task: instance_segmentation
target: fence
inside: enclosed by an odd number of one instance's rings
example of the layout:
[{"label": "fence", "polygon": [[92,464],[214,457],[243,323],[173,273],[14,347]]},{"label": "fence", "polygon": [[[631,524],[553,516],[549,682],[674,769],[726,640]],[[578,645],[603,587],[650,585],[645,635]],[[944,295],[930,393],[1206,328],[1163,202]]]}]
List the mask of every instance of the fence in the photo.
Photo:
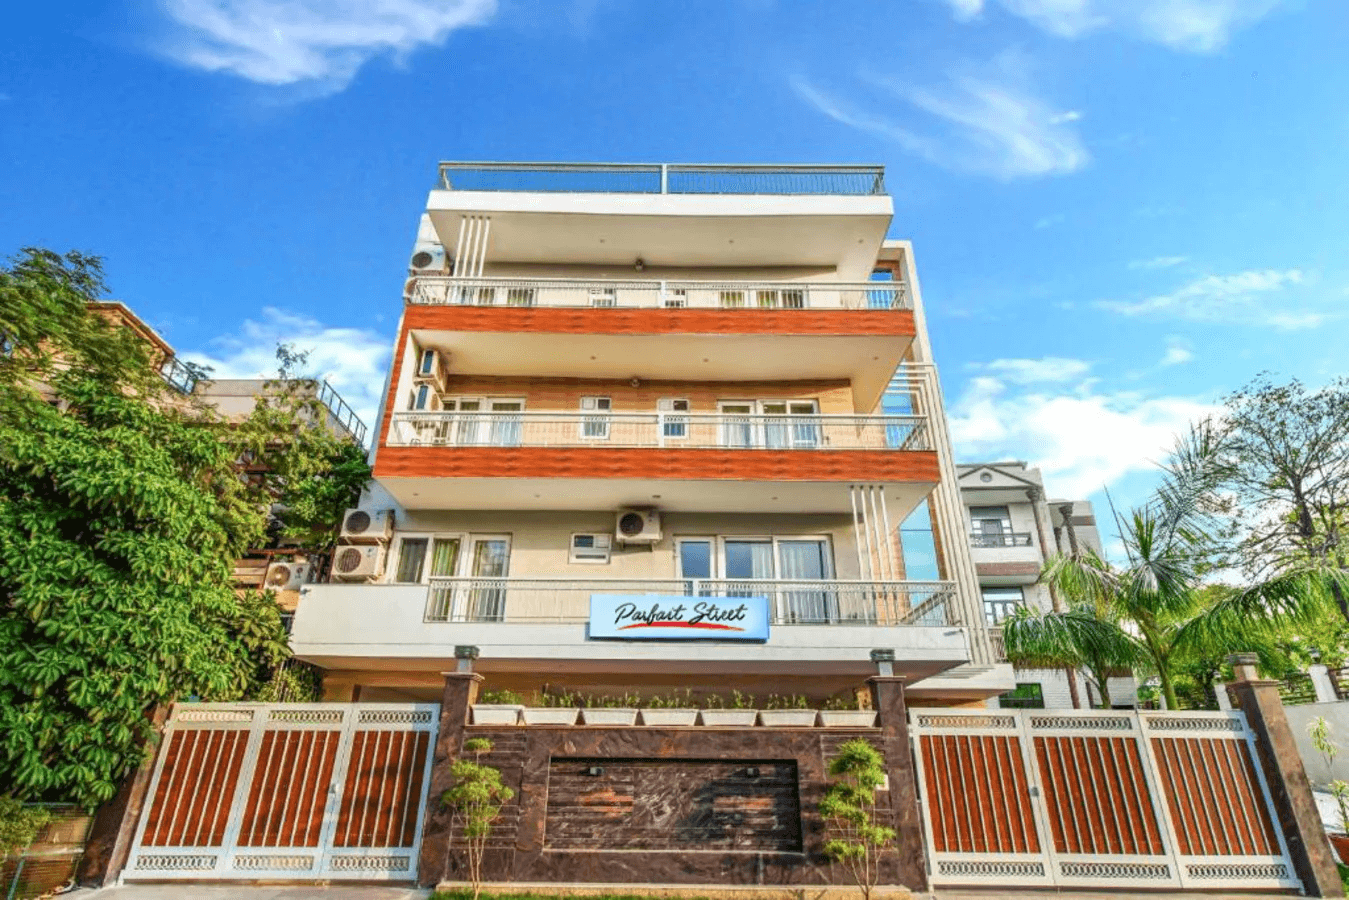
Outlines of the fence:
[{"label": "fence", "polygon": [[425,792],[440,707],[433,704],[205,704],[176,705],[169,719],[124,878],[128,880],[264,878],[415,880]]},{"label": "fence", "polygon": [[46,807],[52,820],[40,830],[32,843],[18,854],[0,861],[0,898],[7,900],[23,900],[51,894],[72,885],[83,854],[91,819],[83,808],[65,804],[34,804]]},{"label": "fence", "polygon": [[440,188],[448,190],[489,191],[677,194],[884,195],[884,167],[863,165],[748,165],[637,163],[442,162],[439,167]]},{"label": "fence", "polygon": [[940,582],[717,579],[627,579],[432,577],[425,616],[426,622],[485,621],[530,622],[587,622],[591,594],[663,595],[670,598],[710,596],[767,597],[773,624],[886,625],[943,626],[953,624],[951,604],[955,585]]},{"label": "fence", "polygon": [[914,710],[912,728],[932,884],[1153,889],[1250,888],[1300,889],[1254,753],[1254,738],[1241,713],[1177,713]]},{"label": "fence", "polygon": [[724,282],[648,280],[600,281],[557,279],[470,278],[420,274],[409,283],[406,299],[413,304],[561,308],[642,309],[705,309],[740,310],[746,314],[766,310],[904,310],[913,308],[906,282]]}]

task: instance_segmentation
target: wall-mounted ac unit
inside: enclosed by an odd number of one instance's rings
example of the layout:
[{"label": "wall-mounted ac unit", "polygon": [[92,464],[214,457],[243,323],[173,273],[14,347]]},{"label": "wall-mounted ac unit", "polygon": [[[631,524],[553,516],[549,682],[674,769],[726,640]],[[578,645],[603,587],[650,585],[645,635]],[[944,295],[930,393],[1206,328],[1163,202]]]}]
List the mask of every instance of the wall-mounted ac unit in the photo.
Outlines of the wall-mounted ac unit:
[{"label": "wall-mounted ac unit", "polygon": [[661,521],[660,514],[657,510],[625,509],[617,512],[615,535],[619,543],[655,543],[661,540]]},{"label": "wall-mounted ac unit", "polygon": [[386,542],[391,538],[394,524],[394,515],[392,510],[384,510],[372,512],[359,509],[349,509],[344,515],[340,536],[344,542],[355,543],[371,543]]},{"label": "wall-mounted ac unit", "polygon": [[382,545],[366,545],[364,546],[339,546],[334,553],[332,567],[332,575],[334,579],[342,581],[369,581],[382,575],[385,560],[386,548]]},{"label": "wall-mounted ac unit", "polygon": [[415,247],[409,263],[410,270],[415,274],[447,274],[449,267],[447,256],[444,246],[438,243],[418,243]]},{"label": "wall-mounted ac unit", "polygon": [[439,391],[445,391],[445,380],[448,369],[448,362],[447,355],[438,350],[427,348],[418,352],[414,374],[414,379],[418,382],[431,384]]},{"label": "wall-mounted ac unit", "polygon": [[311,581],[312,565],[306,562],[274,562],[268,566],[264,583],[265,588],[280,591],[295,591]]}]

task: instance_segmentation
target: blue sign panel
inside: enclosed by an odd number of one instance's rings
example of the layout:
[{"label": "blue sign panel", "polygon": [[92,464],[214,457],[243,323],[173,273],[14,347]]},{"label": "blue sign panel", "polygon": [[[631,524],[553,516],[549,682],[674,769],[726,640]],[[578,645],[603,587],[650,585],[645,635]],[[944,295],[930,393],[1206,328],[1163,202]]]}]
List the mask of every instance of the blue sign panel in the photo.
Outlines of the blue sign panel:
[{"label": "blue sign panel", "polygon": [[648,594],[640,595],[615,595],[591,594],[588,637],[602,639],[641,640],[729,640],[765,642],[769,636],[769,602],[767,597],[715,597]]}]

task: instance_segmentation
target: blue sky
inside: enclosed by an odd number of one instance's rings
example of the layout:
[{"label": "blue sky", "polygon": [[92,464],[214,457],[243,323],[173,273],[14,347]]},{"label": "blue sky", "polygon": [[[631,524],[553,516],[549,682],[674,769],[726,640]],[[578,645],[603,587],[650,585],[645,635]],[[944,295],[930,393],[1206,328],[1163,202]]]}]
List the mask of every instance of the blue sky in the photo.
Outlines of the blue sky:
[{"label": "blue sky", "polygon": [[896,205],[892,236],[912,239],[958,451],[963,459],[1026,458],[1043,466],[1052,493],[1139,500],[1170,434],[1262,369],[1320,384],[1340,371],[1348,338],[1349,70],[1343,59],[1349,4],[1328,0],[915,0],[904,2],[752,0],[301,0],[167,0],[140,4],[6,4],[0,28],[0,253],[31,244],[103,254],[113,291],[191,358],[210,360],[223,375],[265,371],[278,338],[313,348],[315,363],[369,419],[383,375],[414,227],[440,159],[884,162]]}]

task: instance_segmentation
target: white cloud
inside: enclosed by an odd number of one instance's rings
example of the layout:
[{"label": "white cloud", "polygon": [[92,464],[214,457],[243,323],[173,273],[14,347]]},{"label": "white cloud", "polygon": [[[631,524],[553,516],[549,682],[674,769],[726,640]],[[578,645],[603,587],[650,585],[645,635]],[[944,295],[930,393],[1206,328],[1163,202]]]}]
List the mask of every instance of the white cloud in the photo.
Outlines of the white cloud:
[{"label": "white cloud", "polygon": [[1169,338],[1163,358],[1158,363],[1159,367],[1168,367],[1188,363],[1194,359],[1194,353],[1176,338]]},{"label": "white cloud", "polygon": [[[1194,52],[1213,52],[1225,46],[1235,32],[1259,21],[1280,4],[1283,0],[996,0],[1003,9],[1030,22],[1041,30],[1061,38],[1072,39],[1106,29],[1114,29],[1179,50]],[[983,0],[946,0],[957,20],[968,21],[979,16],[988,4]]]},{"label": "white cloud", "polygon": [[979,367],[998,376],[1003,380],[1018,384],[1027,384],[1070,381],[1085,378],[1092,365],[1084,360],[1059,357],[1044,357],[1038,359],[1016,358],[1007,358],[994,360]]},{"label": "white cloud", "polygon": [[[1015,54],[1004,54],[988,66],[953,70],[939,87],[919,87],[895,78],[868,76],[863,79],[882,94],[886,112],[874,111],[877,104],[859,105],[797,76],[791,82],[797,94],[818,111],[839,122],[893,141],[905,150],[941,167],[1007,179],[1070,173],[1083,168],[1090,158],[1074,125],[1082,116],[1077,111],[1059,112],[1033,89],[1024,64]],[[899,110],[889,109],[897,100]]]},{"label": "white cloud", "polygon": [[1188,262],[1188,256],[1160,256],[1144,260],[1136,260],[1129,262],[1128,269],[1141,269],[1146,270],[1172,267]]},{"label": "white cloud", "polygon": [[363,65],[373,57],[387,53],[401,58],[423,45],[439,45],[456,29],[487,22],[496,12],[496,0],[292,0],[280,3],[269,0],[161,0],[161,6],[176,26],[157,50],[183,65],[211,72],[222,72],[265,85],[305,85],[327,94],[344,89]]},{"label": "white cloud", "polygon": [[211,367],[211,378],[243,378],[276,377],[275,348],[280,343],[291,343],[297,350],[310,352],[305,376],[326,378],[371,430],[375,427],[376,414],[391,352],[391,338],[369,329],[330,327],[304,315],[269,307],[263,310],[261,321],[246,320],[237,333],[221,336],[209,342],[206,349],[183,352],[178,355],[190,362]]},{"label": "white cloud", "polygon": [[[1192,421],[1216,411],[1213,406],[1180,396],[1151,397],[1135,392],[1101,393],[1089,381],[1071,389],[1054,390],[1045,382],[1017,390],[1010,379],[987,374],[973,378],[949,410],[951,434],[959,459],[1021,458],[1040,466],[1054,496],[1084,497],[1115,484],[1131,473],[1151,471],[1173,446],[1176,435],[1184,431]],[[1031,369],[1047,360],[1021,360]]]},{"label": "white cloud", "polygon": [[1263,325],[1285,330],[1292,330],[1316,327],[1328,318],[1327,314],[1311,309],[1290,307],[1284,292],[1303,283],[1305,274],[1299,269],[1246,271],[1228,275],[1207,275],[1194,280],[1169,293],[1156,295],[1135,301],[1102,300],[1095,303],[1098,308],[1128,316],[1162,317],[1209,323]]}]

